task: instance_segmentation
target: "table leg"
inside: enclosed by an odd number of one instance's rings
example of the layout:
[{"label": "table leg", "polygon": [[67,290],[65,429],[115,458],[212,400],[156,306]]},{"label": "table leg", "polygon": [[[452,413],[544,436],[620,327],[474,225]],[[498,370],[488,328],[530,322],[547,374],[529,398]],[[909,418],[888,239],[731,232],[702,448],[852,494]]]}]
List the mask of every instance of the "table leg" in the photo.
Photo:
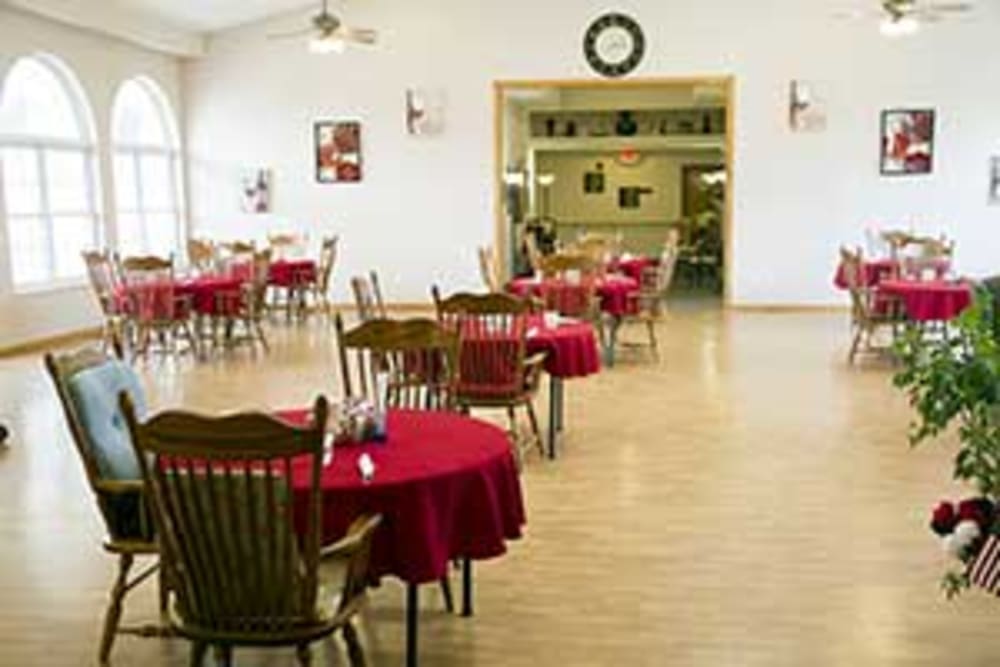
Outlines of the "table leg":
[{"label": "table leg", "polygon": [[417,667],[418,663],[418,617],[419,607],[418,584],[408,583],[407,588],[406,611],[406,654],[405,659],[407,667]]},{"label": "table leg", "polygon": [[565,394],[564,389],[564,384],[561,378],[557,378],[556,386],[557,392],[557,409],[556,413],[557,421],[557,431],[561,433],[564,431],[564,419],[565,415],[564,402],[564,398]]},{"label": "table leg", "polygon": [[463,591],[462,612],[462,616],[470,618],[473,614],[473,590],[472,567],[472,560],[466,557],[462,559]]},{"label": "table leg", "polygon": [[550,374],[549,406],[548,427],[548,453],[551,460],[556,459],[556,441],[558,425],[558,419],[557,415],[558,409],[558,389],[559,379]]},{"label": "table leg", "polygon": [[622,317],[611,315],[608,321],[608,330],[605,339],[605,348],[604,352],[605,362],[608,367],[613,367],[615,363],[615,351],[618,331],[622,321]]}]

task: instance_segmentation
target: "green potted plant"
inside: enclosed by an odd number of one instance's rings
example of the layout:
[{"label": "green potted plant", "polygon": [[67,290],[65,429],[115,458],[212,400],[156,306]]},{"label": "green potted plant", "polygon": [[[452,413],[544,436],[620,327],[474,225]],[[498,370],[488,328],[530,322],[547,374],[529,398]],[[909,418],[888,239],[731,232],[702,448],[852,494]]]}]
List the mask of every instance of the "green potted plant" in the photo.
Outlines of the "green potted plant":
[{"label": "green potted plant", "polygon": [[[940,503],[934,511],[930,527],[945,541],[945,548],[967,565],[973,561],[987,538],[1000,532],[995,504],[1000,497],[1000,345],[993,297],[985,290],[978,293],[971,306],[950,324],[946,333],[938,337],[928,337],[919,327],[909,327],[895,344],[901,367],[894,377],[894,384],[905,392],[917,415],[908,436],[912,447],[934,438],[953,425],[957,427],[959,446],[954,462],[953,478],[974,487],[979,496],[954,505],[947,501]],[[960,568],[945,575],[942,586],[949,598],[969,586],[968,568]],[[970,524],[956,532],[964,520]]]}]

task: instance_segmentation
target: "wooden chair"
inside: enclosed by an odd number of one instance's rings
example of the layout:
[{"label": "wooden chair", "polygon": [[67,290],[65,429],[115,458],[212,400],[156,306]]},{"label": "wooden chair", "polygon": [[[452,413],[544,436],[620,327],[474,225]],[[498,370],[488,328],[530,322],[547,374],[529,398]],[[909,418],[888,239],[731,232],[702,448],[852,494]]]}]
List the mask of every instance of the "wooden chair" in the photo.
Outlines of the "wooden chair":
[{"label": "wooden chair", "polygon": [[954,253],[954,242],[944,238],[912,237],[902,250],[902,256],[900,260],[900,273],[905,278],[915,280],[922,280],[928,277],[935,278],[941,278],[946,273],[952,262]]},{"label": "wooden chair", "polygon": [[[267,309],[266,298],[271,257],[271,248],[254,253],[252,264],[252,272],[251,279],[241,285],[241,290],[234,292],[220,292],[216,294],[216,308],[217,318],[221,319],[225,330],[226,342],[248,342],[252,344],[259,342],[265,352],[269,351],[268,342],[263,330],[263,321]],[[243,331],[241,336],[235,338],[234,331],[236,324],[242,325]],[[216,327],[213,323],[213,340]]]},{"label": "wooden chair", "polygon": [[[92,346],[64,354],[45,354],[44,362],[61,404],[68,428],[106,529],[104,550],[118,559],[118,570],[104,617],[103,629],[98,651],[99,664],[107,665],[116,634],[163,635],[161,626],[121,627],[120,623],[125,596],[158,571],[158,551],[140,472],[129,443],[122,442],[123,432],[118,411],[118,395],[111,388],[139,393],[135,401],[141,400],[141,389],[129,369],[121,363],[121,349],[115,340],[113,356]],[[152,564],[135,576],[130,578],[136,558],[153,558]],[[160,577],[160,612],[165,613],[168,601],[168,590]],[[108,437],[100,435],[103,429]]]},{"label": "wooden chair", "polygon": [[879,293],[876,287],[868,287],[863,279],[863,257],[860,249],[853,251],[842,247],[840,251],[842,267],[852,304],[852,323],[853,335],[848,357],[848,362],[852,365],[863,343],[865,351],[870,352],[882,351],[887,348],[877,348],[872,343],[872,339],[879,329],[890,329],[899,323],[898,307],[895,303]]},{"label": "wooden chair", "polygon": [[187,248],[188,262],[191,268],[200,273],[210,273],[215,269],[216,257],[216,250],[212,241],[192,238],[187,241]]},{"label": "wooden chair", "polygon": [[656,324],[661,320],[665,307],[665,300],[674,276],[678,254],[678,247],[667,242],[662,251],[657,265],[645,267],[641,276],[640,290],[636,297],[637,301],[634,315],[627,316],[627,320],[639,322],[647,328],[648,344],[654,359],[659,359],[658,343],[656,333]]},{"label": "wooden chair", "polygon": [[600,303],[597,292],[597,280],[603,269],[603,265],[584,255],[563,253],[548,256],[543,260],[542,271],[546,279],[542,285],[541,299],[545,310],[557,311],[564,316],[582,319],[592,322],[599,331],[603,331]]},{"label": "wooden chair", "polygon": [[592,262],[599,265],[604,265],[611,254],[612,243],[610,239],[601,235],[590,234],[586,234],[577,241],[574,247],[574,252],[588,258]]},{"label": "wooden chair", "polygon": [[535,235],[531,233],[525,233],[523,239],[523,245],[528,263],[531,269],[536,273],[541,272],[544,256],[539,248]]},{"label": "wooden chair", "polygon": [[364,322],[374,319],[386,319],[387,317],[385,305],[381,295],[377,274],[373,269],[368,277],[358,276],[353,277],[350,282],[355,302],[357,317],[359,321]]},{"label": "wooden chair", "polygon": [[499,270],[496,262],[496,258],[492,248],[487,246],[477,248],[479,264],[480,276],[486,288],[491,292],[501,292],[502,288]]},{"label": "wooden chair", "polygon": [[118,279],[111,254],[107,250],[101,251],[84,251],[82,255],[87,271],[88,281],[98,303],[102,316],[102,339],[106,349],[111,349],[113,340],[120,340],[126,336],[127,319],[122,296],[122,286]]},{"label": "wooden chair", "polygon": [[324,313],[329,317],[330,311],[329,292],[331,285],[332,272],[336,263],[339,236],[334,236],[323,239],[317,269],[316,279],[310,286],[317,307],[322,307]]},{"label": "wooden chair", "polygon": [[272,257],[276,260],[295,256],[300,254],[304,251],[309,238],[305,235],[300,235],[292,233],[277,233],[268,235],[268,245],[272,251]]},{"label": "wooden chair", "polygon": [[[337,312],[335,324],[343,392],[347,401],[367,400],[374,403],[377,376],[382,373],[387,375],[386,408],[398,409],[446,411],[456,409],[455,388],[457,349],[457,338],[444,330],[433,320],[418,318],[406,320],[371,319],[346,332],[342,317]],[[453,612],[454,604],[449,580],[446,574],[439,582],[447,611]],[[356,380],[352,382],[352,364]]]},{"label": "wooden chair", "polygon": [[[192,641],[191,665],[200,665],[209,646],[215,646],[221,665],[231,665],[234,646],[295,646],[300,665],[310,665],[310,644],[342,630],[354,665],[365,663],[353,622],[366,601],[371,541],[381,517],[365,515],[354,522],[345,538],[329,546],[321,547],[322,513],[321,475],[328,407],[324,397],[314,403],[311,425],[298,429],[267,415],[246,413],[216,419],[183,412],[165,412],[139,424],[129,396],[122,396],[121,403],[153,508],[164,570],[177,599],[170,618],[176,633]],[[338,595],[320,588],[324,562],[340,570]],[[293,467],[307,473],[308,489],[292,489]]]},{"label": "wooden chair", "polygon": [[[436,285],[432,290],[439,321],[445,329],[455,333],[459,340],[459,356],[456,395],[457,404],[465,413],[475,409],[506,409],[515,456],[520,465],[526,449],[535,444],[544,457],[544,444],[534,407],[546,355],[542,353],[527,356],[527,322],[531,307],[530,302],[502,293],[481,295],[461,293],[442,299]],[[532,430],[530,440],[519,437],[516,415],[517,408],[525,409]]]},{"label": "wooden chair", "polygon": [[[345,332],[342,318],[338,313],[335,320],[342,381],[345,395],[350,399],[374,399],[376,374],[383,373],[388,375],[388,406],[394,408],[428,410],[451,410],[455,408],[455,386],[457,351],[457,337],[443,329],[433,320],[422,318],[403,320],[375,319],[368,320],[351,330]],[[351,354],[353,353],[356,382],[351,381]]]},{"label": "wooden chair", "polygon": [[173,260],[150,256],[127,258],[121,261],[123,280],[123,288],[128,300],[128,313],[135,332],[135,345],[133,356],[148,352],[154,337],[160,344],[162,349],[169,353],[177,353],[177,341],[181,337],[186,339],[192,351],[198,353],[198,346],[191,322],[192,304],[189,296],[177,294]]}]

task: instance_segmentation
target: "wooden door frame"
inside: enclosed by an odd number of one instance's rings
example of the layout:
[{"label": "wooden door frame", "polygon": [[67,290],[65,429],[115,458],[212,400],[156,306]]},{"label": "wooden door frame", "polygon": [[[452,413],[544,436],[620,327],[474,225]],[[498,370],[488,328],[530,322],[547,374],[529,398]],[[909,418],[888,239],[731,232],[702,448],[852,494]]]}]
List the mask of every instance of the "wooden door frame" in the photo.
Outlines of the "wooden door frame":
[{"label": "wooden door frame", "polygon": [[504,147],[504,104],[506,91],[517,89],[567,88],[578,89],[627,90],[633,88],[678,85],[711,85],[723,87],[726,93],[726,114],[725,163],[726,175],[725,210],[723,224],[724,248],[723,285],[723,303],[728,306],[732,304],[732,279],[734,259],[733,247],[734,175],[735,147],[735,77],[731,75],[711,76],[634,78],[619,80],[593,79],[560,79],[494,80],[493,85],[494,149],[493,199],[494,203],[494,245],[504,278],[508,278],[509,234],[504,214],[504,167],[503,161]]}]

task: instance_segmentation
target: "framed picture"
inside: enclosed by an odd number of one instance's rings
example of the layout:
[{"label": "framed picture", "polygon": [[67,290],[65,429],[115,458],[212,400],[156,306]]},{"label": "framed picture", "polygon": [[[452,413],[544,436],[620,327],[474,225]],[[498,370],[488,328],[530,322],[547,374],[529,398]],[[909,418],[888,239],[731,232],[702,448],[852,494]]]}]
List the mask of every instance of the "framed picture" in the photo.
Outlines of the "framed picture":
[{"label": "framed picture", "polygon": [[989,187],[989,203],[992,205],[1000,205],[1000,156],[994,156],[990,158]]},{"label": "framed picture", "polygon": [[271,212],[271,174],[270,169],[245,169],[241,176],[241,208],[244,213],[263,214]]},{"label": "framed picture", "polygon": [[316,180],[321,183],[354,183],[362,181],[361,123],[357,121],[317,121],[314,126],[315,155],[316,165]]},{"label": "framed picture", "polygon": [[881,119],[881,155],[880,166],[881,174],[889,176],[931,174],[933,166],[935,111],[931,109],[898,109],[883,111]]}]

